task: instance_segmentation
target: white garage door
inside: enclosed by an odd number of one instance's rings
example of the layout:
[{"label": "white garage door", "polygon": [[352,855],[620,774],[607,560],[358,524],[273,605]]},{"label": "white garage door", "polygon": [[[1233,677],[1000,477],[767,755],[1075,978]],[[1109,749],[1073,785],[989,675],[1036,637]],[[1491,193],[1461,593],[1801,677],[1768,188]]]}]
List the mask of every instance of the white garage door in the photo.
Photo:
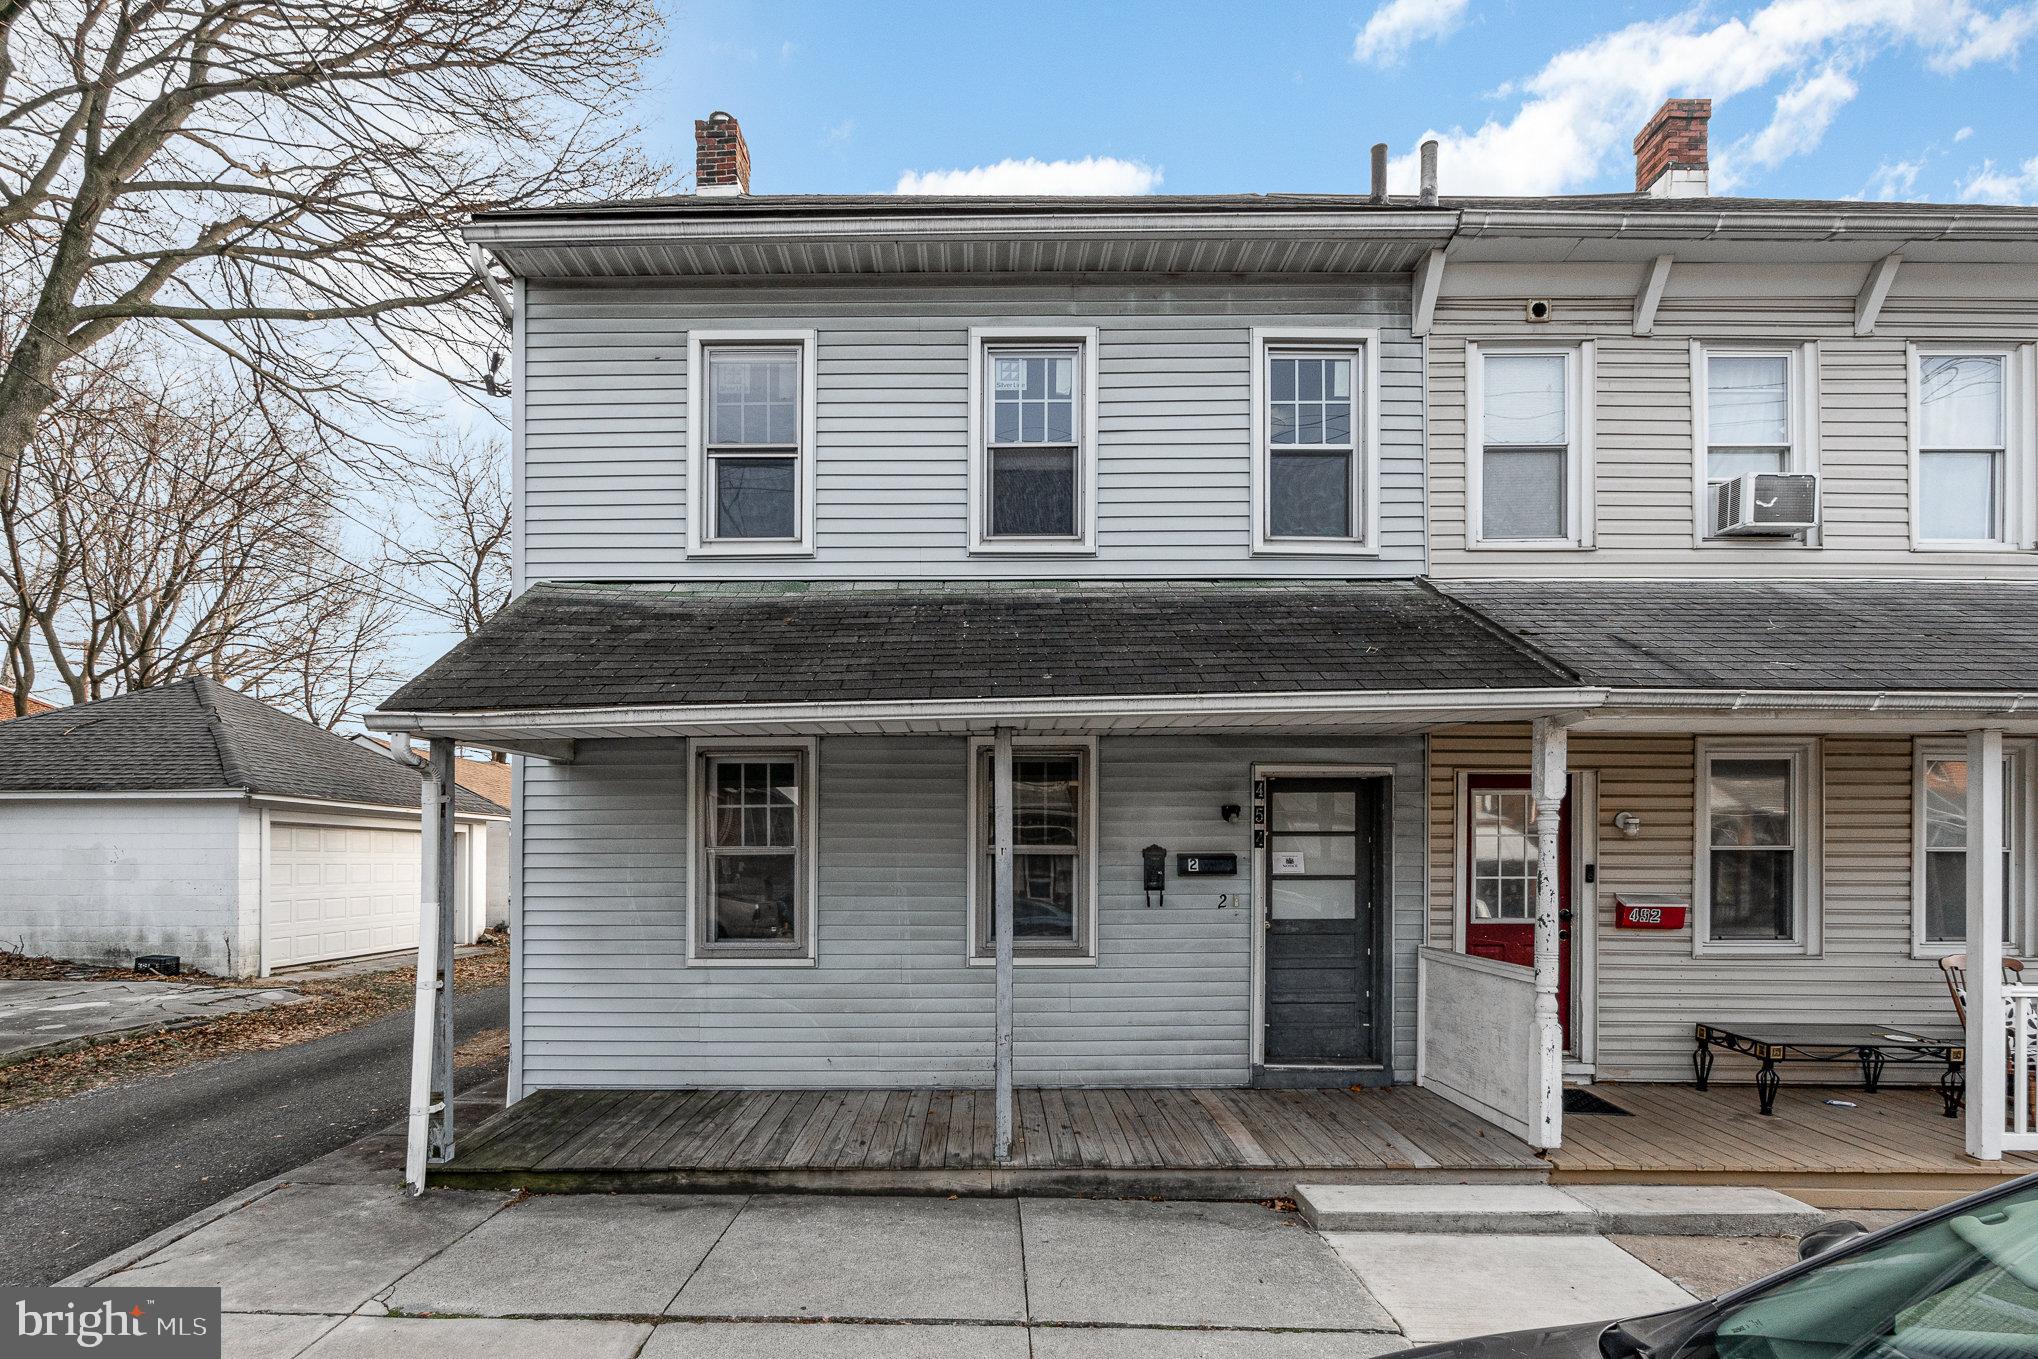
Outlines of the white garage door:
[{"label": "white garage door", "polygon": [[273,822],[271,827],[266,939],[269,968],[415,947],[419,913],[420,833],[415,830]]}]

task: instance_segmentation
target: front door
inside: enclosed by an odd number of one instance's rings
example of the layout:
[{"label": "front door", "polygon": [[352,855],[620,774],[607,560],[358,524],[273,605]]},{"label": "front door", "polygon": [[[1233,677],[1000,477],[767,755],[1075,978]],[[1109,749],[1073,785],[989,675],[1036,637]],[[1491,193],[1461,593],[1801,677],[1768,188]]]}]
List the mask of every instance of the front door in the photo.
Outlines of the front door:
[{"label": "front door", "polygon": [[[1463,848],[1466,880],[1465,953],[1533,968],[1539,851],[1534,805],[1527,775],[1470,775],[1468,780],[1467,843]],[[1570,992],[1572,963],[1571,798],[1567,796],[1559,819],[1559,959],[1558,1004],[1566,1051],[1572,1050]]]},{"label": "front door", "polygon": [[1380,1061],[1377,971],[1383,885],[1380,845],[1384,779],[1372,778],[1287,777],[1267,780],[1264,862],[1264,1063],[1269,1066],[1367,1066]]}]

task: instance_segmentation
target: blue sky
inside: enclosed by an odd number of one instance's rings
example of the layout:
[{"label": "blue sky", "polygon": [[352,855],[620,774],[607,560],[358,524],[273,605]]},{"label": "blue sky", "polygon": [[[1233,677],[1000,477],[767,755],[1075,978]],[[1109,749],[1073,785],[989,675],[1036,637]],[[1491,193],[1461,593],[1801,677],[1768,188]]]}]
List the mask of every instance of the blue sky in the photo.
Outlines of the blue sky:
[{"label": "blue sky", "polygon": [[1298,0],[1292,3],[1137,2],[805,3],[798,0],[673,0],[667,47],[641,114],[655,150],[690,167],[692,118],[721,107],[739,115],[753,152],[756,192],[891,192],[908,176],[974,170],[965,180],[930,179],[928,187],[1187,192],[1362,190],[1372,141],[1407,154],[1425,133],[1442,135],[1444,192],[1604,192],[1632,187],[1631,136],[1666,95],[1713,96],[1715,172],[1733,191],[1758,195],[2038,201],[2038,2],[2016,0],[1775,0],[1753,4],[1557,3],[1552,0]]}]

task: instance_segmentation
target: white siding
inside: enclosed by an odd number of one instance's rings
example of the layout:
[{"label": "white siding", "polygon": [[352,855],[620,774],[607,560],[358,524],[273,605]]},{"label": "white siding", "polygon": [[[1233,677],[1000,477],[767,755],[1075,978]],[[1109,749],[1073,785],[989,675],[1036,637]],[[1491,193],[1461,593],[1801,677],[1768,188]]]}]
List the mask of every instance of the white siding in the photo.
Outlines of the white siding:
[{"label": "white siding", "polygon": [[[1910,576],[2038,578],[2038,552],[1912,551],[1910,541],[1907,341],[2038,342],[2038,282],[2029,271],[1906,265],[1872,335],[1854,335],[1853,294],[1861,271],[1845,267],[1740,267],[1679,263],[1649,336],[1632,334],[1634,297],[1641,270],[1614,266],[1453,266],[1430,339],[1432,573],[1441,577],[1578,576]],[[1590,338],[1596,345],[1596,550],[1519,551],[1468,546],[1466,494],[1466,341],[1530,339],[1558,343]],[[1692,341],[1816,344],[1819,468],[1823,475],[1823,546],[1752,538],[1693,545]],[[1525,297],[1548,297],[1553,320],[1531,325],[1523,319]]]},{"label": "white siding", "polygon": [[[965,965],[965,742],[959,738],[833,738],[820,742],[817,965],[800,969],[685,966],[685,751],[680,741],[587,742],[573,766],[526,762],[523,791],[520,1069],[525,1089],[572,1086],[987,1084],[990,1070],[991,971]],[[1418,740],[1268,744],[1241,738],[1104,738],[1100,745],[1099,963],[1092,967],[1020,969],[1015,1040],[1018,1079],[1025,1083],[1240,1084],[1249,1078],[1251,878],[1170,881],[1165,908],[1147,909],[1140,887],[1140,847],[1238,853],[1250,863],[1250,826],[1220,820],[1222,803],[1250,804],[1249,769],[1258,762],[1390,765],[1396,767],[1392,878],[1394,1069],[1404,1078],[1413,1071],[1414,946],[1421,931],[1422,757]],[[1246,893],[1245,902],[1218,909],[1218,893]]]},{"label": "white siding", "polygon": [[[1330,283],[1266,283],[1247,286],[1106,284],[747,288],[527,285],[522,313],[520,557],[524,579],[653,580],[740,578],[1036,577],[1411,574],[1422,566],[1422,347],[1408,336],[1406,277],[1377,276]],[[1381,558],[1252,558],[1249,554],[1249,337],[1253,325],[1381,328]],[[969,327],[1071,324],[1099,328],[1098,548],[1094,558],[971,558],[966,554]],[[685,559],[687,330],[747,327],[817,331],[817,556],[786,561]]]},{"label": "white siding", "polygon": [[[1622,892],[1691,894],[1694,856],[1694,742],[1690,735],[1620,736],[1573,734],[1570,743],[1571,768],[1598,773],[1598,880],[1595,908],[1579,915],[1595,929],[1598,955],[1598,1075],[1603,1079],[1690,1080],[1691,1028],[1699,1020],[1771,1019],[1804,1022],[1953,1025],[1954,1016],[1935,961],[1910,957],[1912,742],[1902,737],[1827,737],[1823,742],[1823,955],[1818,957],[1692,957],[1690,928],[1675,932],[1625,931],[1613,927],[1615,897]],[[1450,948],[1459,857],[1454,831],[1456,777],[1460,770],[1528,770],[1527,729],[1493,726],[1455,728],[1430,738],[1430,943]],[[1624,810],[1639,814],[1643,829],[1631,840],[1613,827],[1613,817]],[[1728,1058],[1720,1073],[1744,1078],[1750,1068]]]},{"label": "white siding", "polygon": [[187,968],[222,974],[246,973],[258,964],[252,939],[241,935],[242,872],[240,806],[237,800],[107,799],[0,800],[0,945],[32,954],[125,966],[144,953],[176,954]]}]

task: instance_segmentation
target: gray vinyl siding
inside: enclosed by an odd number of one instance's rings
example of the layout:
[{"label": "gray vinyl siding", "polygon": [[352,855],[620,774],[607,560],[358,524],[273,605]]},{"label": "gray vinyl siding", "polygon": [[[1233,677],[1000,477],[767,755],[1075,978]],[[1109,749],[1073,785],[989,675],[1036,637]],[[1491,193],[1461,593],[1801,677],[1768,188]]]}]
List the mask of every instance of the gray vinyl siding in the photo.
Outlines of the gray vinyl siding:
[{"label": "gray vinyl siding", "polygon": [[[518,1062],[525,1090],[552,1087],[988,1085],[991,1065],[992,971],[966,965],[966,742],[960,737],[828,737],[819,742],[817,961],[812,967],[689,967],[685,962],[686,746],[677,740],[586,741],[574,765],[525,764],[520,875],[522,978]],[[1259,738],[1105,737],[1099,742],[1099,958],[1096,966],[1020,968],[1016,996],[1016,1075],[1021,1084],[1238,1085],[1250,1079],[1251,933],[1256,924],[1250,868],[1235,879],[1170,879],[1164,907],[1147,908],[1140,886],[1140,848],[1157,841],[1171,851],[1236,852],[1251,864],[1250,818],[1222,822],[1222,803],[1248,804],[1254,762],[1388,766],[1395,769],[1391,883],[1393,1070],[1403,1080],[1414,1070],[1414,952],[1423,927],[1421,739],[1270,743]],[[1218,893],[1245,894],[1229,908],[1215,905]]]},{"label": "gray vinyl siding", "polygon": [[[1441,577],[1576,576],[1817,576],[2024,577],[2038,575],[2038,553],[1912,550],[1910,540],[1910,453],[1907,342],[2038,342],[2038,313],[2031,302],[1977,296],[1981,282],[1908,264],[1872,335],[1855,335],[1852,295],[1836,295],[1845,278],[1827,272],[1808,284],[1771,270],[1678,264],[1650,336],[1633,335],[1634,279],[1620,270],[1621,293],[1606,292],[1607,266],[1568,275],[1553,269],[1511,282],[1486,271],[1440,301],[1430,341],[1432,573]],[[1595,341],[1596,550],[1522,551],[1468,546],[1466,455],[1466,342],[1529,340],[1556,342]],[[1816,345],[1819,469],[1824,476],[1822,546],[1754,539],[1693,544],[1694,440],[1691,350],[1693,341]],[[1553,321],[1532,326],[1523,320],[1522,297],[1532,289],[1552,297]],[[2005,287],[2030,293],[2031,282],[1997,270]]]},{"label": "gray vinyl siding", "polygon": [[[1335,281],[1239,285],[1103,283],[756,287],[527,284],[522,312],[520,559],[523,579],[644,580],[787,578],[1409,575],[1423,562],[1422,348],[1408,333],[1408,279],[1386,274]],[[972,326],[1066,325],[1098,328],[1098,547],[1094,557],[972,557],[966,552],[969,331]],[[1252,557],[1249,528],[1249,352],[1253,326],[1381,329],[1379,557]],[[817,331],[816,554],[809,559],[686,558],[687,332],[751,328]]]},{"label": "gray vinyl siding", "polygon": [[[1908,737],[1830,736],[1823,739],[1823,951],[1819,957],[1693,957],[1691,927],[1673,933],[1615,929],[1614,900],[1623,892],[1672,894],[1688,901],[1694,889],[1694,737],[1686,735],[1573,735],[1570,768],[1598,774],[1598,898],[1590,915],[1598,949],[1597,1075],[1602,1079],[1689,1081],[1693,1023],[1760,1020],[1951,1027],[1956,1020],[1935,960],[1911,957],[1912,740]],[[1431,736],[1430,943],[1450,948],[1460,866],[1455,802],[1457,774],[1466,770],[1527,770],[1529,743],[1525,727],[1458,727]],[[1643,822],[1636,838],[1624,837],[1612,824],[1620,811],[1635,811]],[[1753,1068],[1739,1059],[1722,1059],[1721,1075],[1744,1080]],[[1910,1074],[1935,1079],[1935,1069]],[[1894,1067],[1891,1079],[1911,1078]]]}]

